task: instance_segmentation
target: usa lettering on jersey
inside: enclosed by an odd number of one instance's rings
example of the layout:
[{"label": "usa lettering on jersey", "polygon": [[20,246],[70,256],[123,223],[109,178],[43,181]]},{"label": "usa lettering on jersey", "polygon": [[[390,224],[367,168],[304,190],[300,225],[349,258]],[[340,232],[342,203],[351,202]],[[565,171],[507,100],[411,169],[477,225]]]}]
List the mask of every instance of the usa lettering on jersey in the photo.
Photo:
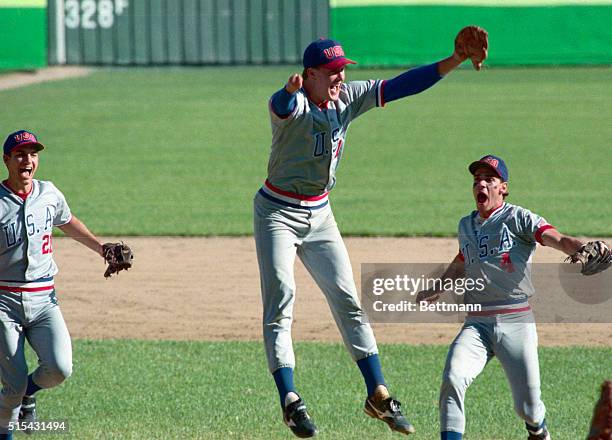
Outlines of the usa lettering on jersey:
[{"label": "usa lettering on jersey", "polygon": [[52,258],[53,249],[52,232],[54,226],[60,226],[69,222],[71,218],[71,212],[62,193],[50,182],[34,180],[32,191],[24,201],[4,185],[0,185],[0,280],[25,282],[34,280],[44,277],[53,277],[57,272],[57,267]]},{"label": "usa lettering on jersey", "polygon": [[466,276],[470,278],[488,280],[485,292],[467,292],[465,298],[466,302],[476,302],[482,304],[524,301],[535,292],[531,279],[531,261],[537,243],[541,238],[541,232],[550,226],[546,220],[522,207],[506,203],[486,219],[482,219],[476,211],[460,220],[458,234],[460,250],[464,260]]}]

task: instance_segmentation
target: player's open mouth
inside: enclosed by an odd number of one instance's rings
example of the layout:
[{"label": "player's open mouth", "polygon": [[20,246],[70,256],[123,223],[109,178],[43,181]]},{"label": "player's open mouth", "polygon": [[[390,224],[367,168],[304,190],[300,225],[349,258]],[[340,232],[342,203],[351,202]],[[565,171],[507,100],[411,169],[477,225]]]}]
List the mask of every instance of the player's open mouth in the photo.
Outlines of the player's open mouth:
[{"label": "player's open mouth", "polygon": [[340,84],[338,84],[331,87],[330,90],[332,94],[338,94],[340,90]]},{"label": "player's open mouth", "polygon": [[479,204],[483,204],[488,200],[488,196],[484,193],[483,192],[479,192],[477,195],[477,201]]},{"label": "player's open mouth", "polygon": [[33,169],[34,168],[28,167],[24,168],[20,168],[19,171],[20,174],[27,174],[27,176],[31,176]]}]

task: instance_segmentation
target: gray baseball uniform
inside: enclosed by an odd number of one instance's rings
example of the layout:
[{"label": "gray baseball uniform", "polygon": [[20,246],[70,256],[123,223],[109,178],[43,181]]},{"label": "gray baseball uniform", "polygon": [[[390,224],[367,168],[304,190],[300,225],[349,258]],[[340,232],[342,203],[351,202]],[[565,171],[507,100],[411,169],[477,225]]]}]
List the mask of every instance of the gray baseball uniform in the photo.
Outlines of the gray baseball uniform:
[{"label": "gray baseball uniform", "polygon": [[38,356],[39,364],[33,375],[34,382],[42,388],[48,388],[59,384],[72,373],[72,357],[70,337],[56,299],[53,278],[58,271],[52,256],[52,230],[54,226],[62,226],[71,220],[71,212],[62,193],[50,182],[34,180],[31,193],[25,198],[16,194],[3,184],[0,185],[0,371],[3,387],[0,397],[0,427],[5,431],[10,421],[15,421],[27,386],[28,368],[25,360],[24,347],[26,338]]},{"label": "gray baseball uniform", "polygon": [[515,409],[519,416],[531,425],[537,426],[544,421],[545,408],[540,398],[540,379],[537,347],[538,343],[534,318],[527,299],[535,292],[531,280],[531,258],[543,232],[552,227],[541,217],[519,206],[505,203],[485,220],[475,211],[460,220],[458,233],[460,253],[464,261],[466,278],[486,280],[486,288],[482,291],[475,290],[466,292],[465,303],[482,305],[481,312],[470,312],[460,332],[451,345],[446,362],[440,394],[440,409],[441,431],[464,432],[465,426],[464,398],[467,388],[494,355],[498,358],[505,372],[511,387]]},{"label": "gray baseball uniform", "polygon": [[354,281],[349,258],[329,204],[328,193],[335,185],[335,173],[342,157],[347,128],[355,118],[376,106],[381,106],[381,81],[356,81],[343,84],[338,101],[326,102],[322,109],[310,101],[302,89],[296,92],[297,104],[292,113],[285,118],[278,117],[270,107],[273,139],[268,169],[268,178],[254,198],[254,232],[260,271],[264,318],[263,323],[264,339],[270,372],[295,365],[291,336],[292,313],[295,291],[293,269],[296,253],[325,295],[346,346],[355,361],[378,352],[371,326],[364,320]]}]

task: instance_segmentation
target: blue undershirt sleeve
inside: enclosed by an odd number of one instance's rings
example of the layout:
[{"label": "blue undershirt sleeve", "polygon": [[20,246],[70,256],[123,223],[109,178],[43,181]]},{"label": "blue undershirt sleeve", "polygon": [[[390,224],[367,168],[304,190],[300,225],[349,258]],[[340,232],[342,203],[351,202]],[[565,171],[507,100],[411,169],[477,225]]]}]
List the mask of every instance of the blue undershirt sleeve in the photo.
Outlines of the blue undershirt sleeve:
[{"label": "blue undershirt sleeve", "polygon": [[285,118],[291,114],[295,110],[297,103],[296,93],[289,93],[284,87],[275,93],[274,93],[271,99],[271,103],[272,109],[276,115],[282,118]]},{"label": "blue undershirt sleeve", "polygon": [[390,80],[384,82],[384,101],[385,103],[422,92],[437,83],[443,77],[438,74],[438,63],[428,65],[419,67],[409,70]]}]

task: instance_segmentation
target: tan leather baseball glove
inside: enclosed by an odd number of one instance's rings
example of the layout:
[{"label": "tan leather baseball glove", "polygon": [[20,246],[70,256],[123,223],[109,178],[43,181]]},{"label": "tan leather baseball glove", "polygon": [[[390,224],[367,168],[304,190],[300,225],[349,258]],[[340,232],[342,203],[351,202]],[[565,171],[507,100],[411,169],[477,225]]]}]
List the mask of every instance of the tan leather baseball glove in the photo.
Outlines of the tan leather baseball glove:
[{"label": "tan leather baseball glove", "polygon": [[469,58],[476,70],[480,70],[484,61],[487,57],[488,53],[488,35],[487,31],[480,27],[471,25],[463,28],[457,35],[455,39],[455,50],[453,56],[458,58],[461,62]]},{"label": "tan leather baseball glove", "polygon": [[110,278],[112,274],[117,273],[123,270],[127,270],[132,267],[133,253],[130,247],[121,242],[122,243],[107,243],[103,244],[103,255],[108,266],[104,274],[105,278]]},{"label": "tan leather baseball glove", "polygon": [[566,258],[566,260],[572,263],[576,263],[580,262],[582,266],[581,273],[584,275],[593,275],[603,271],[612,265],[612,253],[606,243],[602,241],[593,241],[585,244],[574,254]]}]

